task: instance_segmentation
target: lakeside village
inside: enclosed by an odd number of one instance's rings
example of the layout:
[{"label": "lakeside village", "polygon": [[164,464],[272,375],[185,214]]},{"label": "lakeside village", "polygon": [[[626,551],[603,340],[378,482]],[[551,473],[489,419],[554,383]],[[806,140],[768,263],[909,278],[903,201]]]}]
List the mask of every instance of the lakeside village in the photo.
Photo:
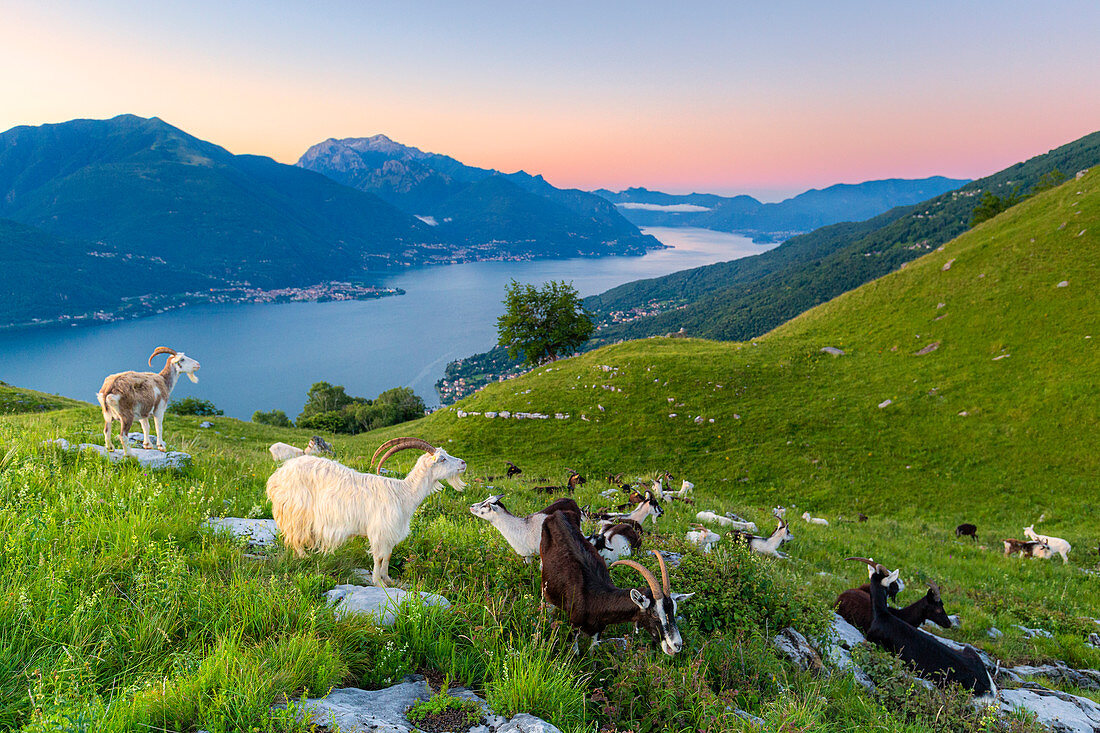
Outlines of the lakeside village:
[{"label": "lakeside village", "polygon": [[372,286],[339,281],[333,281],[302,287],[292,287],[267,290],[244,285],[181,293],[149,294],[124,298],[115,309],[90,311],[79,314],[64,314],[52,319],[33,319],[27,322],[3,324],[0,329],[69,324],[73,326],[100,324],[155,315],[190,306],[212,304],[262,304],[300,302],[324,302],[371,299],[404,294],[403,289]]}]

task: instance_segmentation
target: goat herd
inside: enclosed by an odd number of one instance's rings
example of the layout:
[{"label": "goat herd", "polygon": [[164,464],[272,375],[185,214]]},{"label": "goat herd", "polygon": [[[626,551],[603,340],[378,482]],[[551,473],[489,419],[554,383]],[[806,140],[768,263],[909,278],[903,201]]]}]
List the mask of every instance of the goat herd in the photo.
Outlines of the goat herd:
[{"label": "goat herd", "polygon": [[[617,476],[607,477],[637,505],[630,512],[585,511],[571,498],[558,498],[544,509],[524,517],[511,514],[497,494],[469,507],[472,514],[493,524],[516,553],[529,562],[539,555],[544,599],[565,612],[573,629],[597,639],[610,624],[631,623],[647,632],[668,656],[680,651],[683,643],[677,623],[677,605],[694,594],[673,593],[664,556],[653,550],[662,578],[634,560],[621,559],[641,547],[643,521],[661,516],[660,498],[689,500],[693,485],[686,480],[678,491],[663,491],[661,477],[643,494]],[[461,492],[466,463],[421,439],[402,436],[383,443],[372,457],[370,467],[379,473],[361,473],[318,453],[332,453],[331,446],[316,436],[304,451],[279,442],[271,447],[273,458],[283,462],[269,478],[265,489],[284,543],[302,557],[308,549],[331,552],[352,536],[367,536],[374,562],[372,578],[377,585],[393,585],[388,569],[393,549],[410,534],[410,521],[417,507],[445,481]],[[875,643],[894,653],[932,680],[956,682],[980,696],[996,693],[993,681],[973,648],[956,649],[917,628],[926,620],[950,627],[938,587],[932,584],[926,595],[906,608],[890,608],[888,601],[904,588],[899,573],[865,558],[848,558],[869,564],[870,583],[842,593],[837,600],[837,612]],[[161,372],[124,372],[107,377],[97,396],[103,412],[105,444],[110,451],[112,420],[121,422],[123,450],[129,454],[126,436],[135,419],[142,425],[145,447],[150,449],[149,417],[155,421],[158,449],[165,450],[161,427],[168,398],[181,373],[197,383],[198,361],[161,345],[149,356],[170,355]],[[733,539],[764,555],[786,557],[778,548],[793,538],[781,507],[773,510],[779,525],[769,537],[757,536],[755,524],[734,516],[702,511],[695,518],[730,528]],[[1047,558],[1058,552],[1065,562],[1070,546],[1062,539],[1038,535],[1028,526],[1027,541],[1004,539],[1005,552]],[[404,479],[380,475],[386,460],[403,449],[424,451]],[[619,564],[639,572],[648,587],[623,589],[615,585],[608,569]],[[686,536],[706,552],[720,537],[699,523]],[[541,486],[535,490],[551,494],[583,485],[584,477],[571,470],[567,487]],[[976,537],[975,525],[959,525],[956,535]],[[597,522],[595,534],[582,534],[582,521]],[[511,479],[523,471],[509,462],[507,476]],[[808,523],[829,524],[806,513],[801,516]]]}]

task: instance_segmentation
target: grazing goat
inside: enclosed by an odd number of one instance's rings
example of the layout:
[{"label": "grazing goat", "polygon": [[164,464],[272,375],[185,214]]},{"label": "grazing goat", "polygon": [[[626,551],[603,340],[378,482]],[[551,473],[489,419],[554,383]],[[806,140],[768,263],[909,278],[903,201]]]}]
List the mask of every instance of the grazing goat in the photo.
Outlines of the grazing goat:
[{"label": "grazing goat", "polygon": [[388,573],[393,548],[409,535],[411,518],[417,507],[445,481],[461,492],[465,487],[460,475],[466,471],[466,463],[418,438],[401,437],[387,441],[375,452],[376,457],[385,450],[377,464],[379,470],[390,456],[401,450],[416,449],[424,451],[404,479],[361,473],[329,459],[305,455],[290,459],[277,469],[267,481],[266,492],[272,503],[273,516],[286,545],[303,557],[307,548],[330,553],[352,536],[367,536],[374,560],[373,580],[376,585],[393,585]]},{"label": "grazing goat", "polygon": [[[934,582],[929,582],[929,590],[918,600],[902,608],[890,607],[890,611],[914,627],[919,627],[926,621],[932,621],[944,628],[951,628],[954,624],[946,613],[938,586]],[[872,612],[870,592],[870,584],[865,584],[859,588],[845,591],[838,596],[836,604],[837,612],[847,621],[859,629],[866,635],[872,620]],[[892,598],[905,587],[901,585],[896,590],[893,586],[887,589],[887,595]]]},{"label": "grazing goat", "polygon": [[872,621],[867,633],[867,639],[896,655],[914,668],[917,672],[939,684],[954,682],[970,690],[977,696],[996,695],[996,687],[984,664],[973,649],[956,650],[949,647],[933,636],[915,628],[890,610],[887,605],[886,586],[898,576],[898,571],[891,573],[883,566],[865,558],[846,558],[867,563],[870,569],[870,594],[872,602]]},{"label": "grazing goat", "polygon": [[534,556],[538,555],[541,538],[542,525],[549,515],[558,511],[565,512],[579,529],[583,515],[581,510],[574,500],[567,498],[557,500],[541,511],[522,517],[510,513],[501,500],[503,495],[495,495],[468,507],[471,514],[486,520],[497,529],[516,553],[529,563]]},{"label": "grazing goat", "polygon": [[316,455],[323,454],[334,455],[334,447],[326,441],[320,436],[313,436],[304,450],[281,442],[277,442],[270,447],[269,451],[275,461],[280,462],[303,455]]},{"label": "grazing goat", "polygon": [[729,527],[744,532],[756,533],[758,527],[752,522],[734,519],[730,517],[718,515],[711,511],[701,511],[696,513],[696,519],[702,522],[714,523],[724,527]]},{"label": "grazing goat", "polygon": [[1004,553],[1006,557],[1012,554],[1017,554],[1021,557],[1034,557],[1042,559],[1050,559],[1054,553],[1052,549],[1042,541],[1036,540],[1003,539]]},{"label": "grazing goat", "polygon": [[567,480],[567,484],[571,493],[579,486],[584,486],[587,482],[585,477],[574,470],[569,469],[569,476]]},{"label": "grazing goat", "polygon": [[1025,536],[1032,540],[1039,541],[1048,546],[1053,552],[1058,554],[1062,557],[1064,564],[1068,562],[1068,554],[1072,548],[1069,542],[1063,539],[1055,537],[1037,534],[1034,530],[1034,525],[1024,528]]},{"label": "grazing goat", "polygon": [[171,394],[181,373],[186,374],[193,383],[199,382],[194,372],[200,368],[199,362],[183,353],[164,346],[157,346],[149,358],[149,366],[154,358],[162,353],[170,356],[160,373],[127,371],[110,375],[106,378],[96,396],[101,408],[104,421],[104,433],[106,450],[112,451],[111,425],[114,420],[120,421],[120,437],[124,455],[131,455],[127,436],[135,419],[140,423],[143,433],[143,448],[154,448],[150,440],[149,417],[153,417],[157,440],[156,449],[166,452],[166,446],[163,440],[163,417]]},{"label": "grazing goat", "polygon": [[802,514],[801,517],[805,522],[812,524],[823,526],[829,526],[829,521],[823,518],[818,518],[812,517],[808,511]]},{"label": "grazing goat", "polygon": [[778,551],[779,547],[784,543],[794,539],[787,524],[783,519],[779,519],[779,523],[775,531],[767,538],[757,536],[747,532],[736,530],[732,533],[734,540],[746,544],[755,552],[779,558],[787,558],[785,554]]},{"label": "grazing goat", "polygon": [[505,461],[508,467],[506,473],[507,478],[511,479],[520,474],[522,474],[522,470],[520,468],[510,461]]},{"label": "grazing goat", "polygon": [[611,562],[630,555],[641,546],[641,531],[639,525],[632,522],[621,523],[601,522],[599,530],[587,538],[588,540],[606,562]]},{"label": "grazing goat", "polygon": [[671,593],[667,567],[662,556],[655,551],[662,575],[662,584],[658,583],[652,572],[633,560],[619,560],[612,564],[631,567],[640,573],[648,586],[648,591],[634,588],[624,589],[614,585],[607,565],[597,551],[563,513],[557,512],[544,521],[540,547],[542,591],[546,600],[566,613],[570,625],[576,630],[593,638],[593,644],[598,643],[598,636],[607,626],[619,623],[632,623],[648,632],[666,655],[673,656],[682,649],[682,640],[676,621],[677,604],[693,595]]},{"label": "grazing goat", "polygon": [[977,529],[976,525],[969,523],[964,523],[957,526],[955,532],[957,538],[964,536],[971,536],[976,542],[977,540],[976,533]]}]

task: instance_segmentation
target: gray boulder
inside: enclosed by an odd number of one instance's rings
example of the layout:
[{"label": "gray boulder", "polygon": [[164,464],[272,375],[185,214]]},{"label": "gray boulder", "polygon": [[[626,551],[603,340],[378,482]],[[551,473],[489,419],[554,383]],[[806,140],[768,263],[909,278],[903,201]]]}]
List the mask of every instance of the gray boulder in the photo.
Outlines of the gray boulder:
[{"label": "gray boulder", "polygon": [[841,356],[846,355],[844,351],[838,348],[830,346],[820,348],[820,352],[828,354],[835,356]]},{"label": "gray boulder", "polygon": [[999,695],[1001,712],[1009,712],[1020,707],[1035,714],[1038,722],[1047,725],[1056,733],[1100,733],[1100,705],[1090,700],[1059,691],[1049,690],[1037,687],[1002,690]]},{"label": "gray boulder", "polygon": [[823,671],[824,667],[820,656],[803,635],[791,627],[787,627],[781,631],[773,639],[773,646],[780,654],[784,656],[796,667],[801,670]]},{"label": "gray boulder", "polygon": [[823,651],[825,659],[842,672],[849,672],[859,684],[869,691],[873,691],[875,687],[873,682],[863,669],[856,664],[852,658],[850,652],[856,645],[865,641],[863,634],[834,611],[832,622]]},{"label": "gray boulder", "polygon": [[[184,468],[191,464],[191,456],[186,453],[176,451],[164,452],[154,449],[148,449],[133,447],[130,450],[130,457],[144,467],[156,470],[171,468]],[[121,448],[108,452],[104,445],[85,443],[74,445],[63,439],[46,441],[46,445],[52,445],[66,451],[78,451],[91,450],[113,463],[117,463],[127,458]],[[134,435],[136,435],[136,444],[141,445],[143,435],[131,433],[129,437],[131,444],[135,443]]]},{"label": "gray boulder", "polygon": [[[337,728],[344,733],[410,733],[417,730],[405,717],[405,710],[417,701],[430,699],[432,694],[423,678],[417,674],[396,685],[382,690],[370,691],[354,688],[335,689],[325,697],[306,700],[301,707],[302,715],[313,725]],[[561,733],[558,728],[537,717],[524,713],[517,714],[510,721],[493,713],[485,701],[466,688],[451,688],[448,694],[475,702],[483,709],[484,723],[471,729],[471,733]]]},{"label": "gray boulder", "polygon": [[1021,677],[1044,677],[1054,682],[1069,684],[1086,690],[1100,690],[1100,671],[1089,669],[1078,669],[1070,668],[1062,662],[1058,661],[1051,664],[1032,666],[1034,665],[1019,665],[1011,668],[1011,672]]},{"label": "gray boulder", "polygon": [[[402,605],[414,594],[399,588],[389,588],[345,584],[337,586],[324,594],[330,604],[336,607],[336,617],[343,617],[349,614],[363,614],[381,626],[393,625]],[[426,592],[420,590],[419,595],[425,604],[450,609],[450,602],[442,596]]]},{"label": "gray boulder", "polygon": [[274,519],[262,519],[223,517],[209,518],[204,524],[217,530],[226,531],[238,537],[246,540],[250,546],[259,547],[270,547],[277,545],[277,528]]}]

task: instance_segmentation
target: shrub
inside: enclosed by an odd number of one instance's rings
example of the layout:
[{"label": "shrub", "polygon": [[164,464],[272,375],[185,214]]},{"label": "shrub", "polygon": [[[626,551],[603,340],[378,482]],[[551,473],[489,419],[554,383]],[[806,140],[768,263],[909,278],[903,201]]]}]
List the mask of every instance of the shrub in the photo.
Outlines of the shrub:
[{"label": "shrub", "polygon": [[166,411],[173,414],[182,415],[205,416],[219,416],[224,414],[222,410],[218,409],[211,401],[192,397],[187,397],[182,399],[173,401],[167,406]]},{"label": "shrub", "polygon": [[335,386],[325,382],[318,382],[312,386],[307,396],[307,401],[297,421],[298,427],[333,433],[355,434],[397,424],[422,417],[425,413],[424,401],[409,388],[401,387],[384,391],[373,400],[347,395],[343,386]]},{"label": "shrub", "polygon": [[293,424],[284,411],[280,410],[273,410],[268,412],[260,411],[254,412],[252,416],[251,421],[255,423],[279,427],[293,427]]}]

